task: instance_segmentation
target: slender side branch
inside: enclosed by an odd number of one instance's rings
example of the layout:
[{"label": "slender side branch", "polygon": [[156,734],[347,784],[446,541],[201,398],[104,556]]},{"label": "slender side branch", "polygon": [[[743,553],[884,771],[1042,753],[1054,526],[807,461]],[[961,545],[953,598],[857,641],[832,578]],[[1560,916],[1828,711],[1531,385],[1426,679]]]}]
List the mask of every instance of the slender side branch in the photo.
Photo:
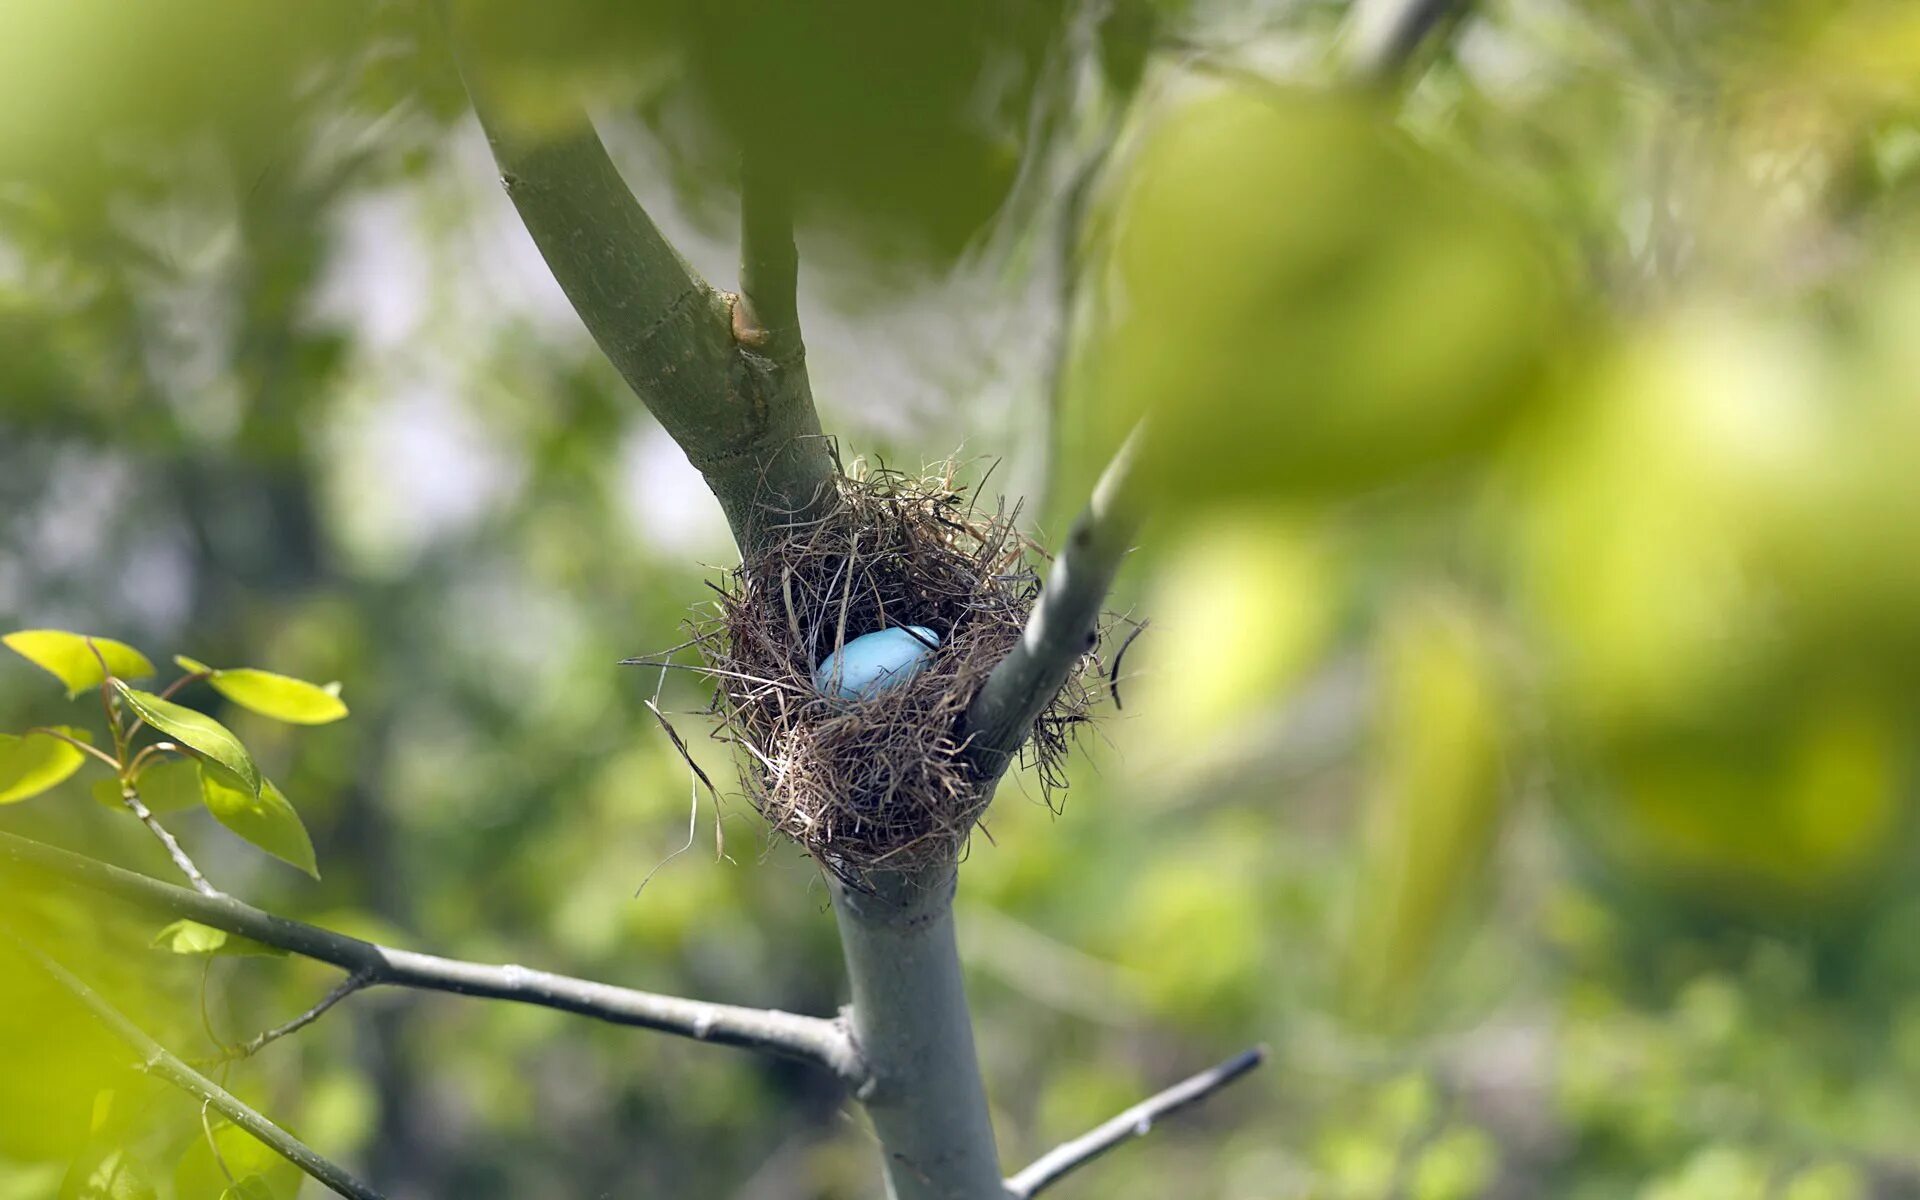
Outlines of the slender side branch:
[{"label": "slender side branch", "polygon": [[102,1024],[141,1056],[142,1068],[201,1100],[315,1180],[349,1200],[384,1200],[381,1194],[282,1129],[172,1054],[63,966],[26,942],[8,935],[10,940],[50,977],[82,1002]]},{"label": "slender side branch", "polygon": [[122,801],[132,814],[141,821],[166,850],[170,858],[195,889],[207,897],[223,895],[208,880],[170,831],[165,828],[142,800],[133,784],[122,781],[121,786]]},{"label": "slender side branch", "polygon": [[227,1049],[221,1056],[222,1060],[231,1061],[250,1057],[271,1043],[301,1030],[315,1022],[335,1005],[373,982],[364,971],[353,971],[309,1009],[284,1023],[264,1031],[245,1042]]},{"label": "slender side branch", "polygon": [[687,265],[635,199],[582,109],[556,121],[546,105],[537,124],[520,119],[475,51],[462,46],[456,4],[447,5],[462,78],[487,136],[509,196],[551,270],[601,349],[694,464],[719,499],[743,553],[795,514],[812,515],[832,498],[833,465],[798,357],[798,324],[784,314],[782,272],[791,273],[775,247],[749,252],[764,261],[748,272],[760,321],[781,323],[797,346],[779,357],[736,339],[731,302]]},{"label": "slender side branch", "polygon": [[749,146],[741,161],[741,302],[735,314],[735,338],[791,371],[804,371],[802,339],[797,305],[798,254],[793,235],[793,197],[789,179],[761,148]]},{"label": "slender side branch", "polygon": [[1265,1060],[1266,1050],[1263,1045],[1244,1052],[1208,1070],[1195,1075],[1130,1108],[1086,1134],[1055,1148],[1006,1181],[1006,1191],[1017,1200],[1028,1200],[1073,1171],[1128,1140],[1145,1135],[1158,1120],[1202,1100],[1258,1067]]},{"label": "slender side branch", "polygon": [[708,1002],[635,990],[522,967],[473,963],[384,946],[262,911],[229,896],[201,894],[12,834],[0,833],[0,868],[23,867],[108,894],[155,913],[187,918],[365,976],[367,985],[387,985],[522,1003],[567,1011],[616,1024],[646,1028],[698,1040],[756,1050],[816,1063],[856,1086],[864,1081],[866,1071],[847,1033],[836,1020]]},{"label": "slender side branch", "polygon": [[1133,463],[1145,428],[1137,426],[1103,473],[1087,509],[1079,516],[1030,615],[1021,641],[994,669],[969,707],[965,724],[969,753],[988,779],[1003,773],[1036,719],[1068,677],[1075,663],[1095,646],[1098,614],[1141,520],[1132,486]]}]

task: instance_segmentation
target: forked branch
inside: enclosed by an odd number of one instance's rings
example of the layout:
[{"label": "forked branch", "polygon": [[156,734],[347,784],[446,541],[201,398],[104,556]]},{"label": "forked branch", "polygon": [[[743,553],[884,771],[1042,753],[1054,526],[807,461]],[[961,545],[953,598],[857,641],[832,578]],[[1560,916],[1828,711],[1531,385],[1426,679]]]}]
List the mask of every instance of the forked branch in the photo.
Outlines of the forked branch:
[{"label": "forked branch", "polygon": [[24,868],[105,893],[154,913],[186,918],[309,958],[338,966],[364,979],[366,986],[385,985],[516,1002],[566,1011],[621,1025],[646,1028],[697,1040],[739,1047],[816,1063],[856,1086],[864,1080],[864,1067],[851,1039],[837,1020],[707,1002],[631,989],[517,966],[473,963],[388,947],[266,912],[226,895],[207,896],[13,834],[0,833],[0,868]]},{"label": "forked branch", "polygon": [[[487,136],[509,196],[552,272],[602,351],[695,465],[719,499],[743,553],[796,514],[809,514],[832,498],[833,465],[799,358],[799,333],[790,298],[795,265],[781,197],[758,185],[749,190],[745,274],[758,324],[736,327],[734,303],[697,274],[681,257],[628,189],[584,109],[572,108],[555,120],[552,105],[543,103],[538,121],[525,120],[504,95],[498,71],[462,33],[459,2],[445,7],[463,81]],[[784,348],[773,355],[757,342],[762,331]]]},{"label": "forked branch", "polygon": [[87,1007],[98,1020],[139,1055],[141,1068],[202,1101],[304,1172],[339,1195],[355,1200],[383,1200],[382,1194],[347,1172],[180,1060],[58,962],[19,938],[8,935],[8,939],[46,974]]}]

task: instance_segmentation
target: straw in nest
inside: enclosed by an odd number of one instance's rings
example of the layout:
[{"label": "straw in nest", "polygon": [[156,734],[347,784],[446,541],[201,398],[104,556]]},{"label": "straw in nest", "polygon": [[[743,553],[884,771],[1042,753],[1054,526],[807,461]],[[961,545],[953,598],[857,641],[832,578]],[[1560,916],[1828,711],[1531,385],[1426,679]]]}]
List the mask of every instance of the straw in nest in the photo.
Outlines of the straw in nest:
[{"label": "straw in nest", "polygon": [[[723,736],[743,750],[742,776],[750,797],[773,829],[797,841],[829,871],[857,887],[878,872],[912,873],[959,859],[991,796],[992,781],[969,755],[960,727],[967,706],[991,670],[1017,643],[1039,589],[1030,548],[1003,507],[989,514],[972,505],[949,465],[923,479],[884,469],[839,479],[837,503],[826,517],[793,525],[719,585],[718,615],[693,631],[716,689]],[[941,643],[919,673],[871,698],[855,701],[827,698],[812,683],[816,665],[847,641],[878,630],[916,625],[933,628]],[[1038,721],[1023,752],[1050,807],[1056,806],[1072,730],[1088,718],[1087,658]]]}]

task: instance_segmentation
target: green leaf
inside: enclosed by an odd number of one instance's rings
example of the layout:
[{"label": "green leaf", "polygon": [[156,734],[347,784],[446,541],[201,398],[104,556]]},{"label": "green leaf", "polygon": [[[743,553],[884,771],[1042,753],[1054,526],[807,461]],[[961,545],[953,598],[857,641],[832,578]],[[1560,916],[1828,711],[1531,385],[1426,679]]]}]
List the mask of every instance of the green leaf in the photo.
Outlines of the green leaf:
[{"label": "green leaf", "polygon": [[138,650],[114,639],[55,630],[23,630],[0,637],[6,646],[56,677],[67,687],[69,698],[101,683],[108,672],[118,678],[142,678],[154,674],[153,664]]},{"label": "green leaf", "polygon": [[285,950],[183,918],[170,924],[157,933],[152,942],[153,947],[184,955],[207,954],[226,956],[285,956]]},{"label": "green leaf", "polygon": [[207,807],[220,822],[249,842],[318,879],[319,875],[311,840],[299,816],[277,787],[263,779],[256,795],[239,787],[220,770],[203,768],[201,775],[203,795]]},{"label": "green leaf", "polygon": [[125,1150],[94,1139],[83,1150],[81,1154],[70,1166],[60,1192],[60,1200],[156,1200],[157,1192],[139,1161]]},{"label": "green leaf", "polygon": [[[0,734],[0,805],[23,801],[53,788],[72,776],[84,762],[83,753],[72,745],[46,733],[31,733],[24,736]],[[89,740],[84,730],[59,727],[62,732],[83,741]]]},{"label": "green leaf", "polygon": [[275,1200],[275,1195],[265,1178],[259,1175],[251,1175],[237,1181],[221,1193],[221,1200]]},{"label": "green leaf", "polygon": [[183,670],[190,674],[207,675],[214,673],[214,668],[188,656],[182,655],[175,655],[173,661]]},{"label": "green leaf", "polygon": [[182,918],[166,926],[157,933],[152,942],[153,947],[168,950],[174,953],[186,955],[215,953],[225,946],[229,937],[228,932]]},{"label": "green leaf", "polygon": [[[163,815],[185,811],[200,805],[203,799],[197,762],[191,758],[169,757],[142,769],[136,781],[137,789],[142,800],[154,814]],[[119,804],[116,785],[115,803]]]},{"label": "green leaf", "polygon": [[[144,768],[136,781],[137,791],[143,803],[155,815],[174,814],[200,806],[203,800],[199,776],[200,762],[192,757],[167,757]],[[117,777],[98,780],[92,787],[93,798],[102,806],[121,812],[127,811]]]},{"label": "green leaf", "polygon": [[231,731],[210,717],[147,692],[134,689],[116,681],[116,688],[129,707],[144,721],[224,769],[241,782],[249,793],[257,795],[262,787],[258,770],[246,748]]},{"label": "green leaf", "polygon": [[210,684],[229,700],[263,716],[291,724],[318,725],[340,720],[348,715],[348,708],[338,697],[336,684],[333,690],[296,678],[251,668],[212,671]]}]

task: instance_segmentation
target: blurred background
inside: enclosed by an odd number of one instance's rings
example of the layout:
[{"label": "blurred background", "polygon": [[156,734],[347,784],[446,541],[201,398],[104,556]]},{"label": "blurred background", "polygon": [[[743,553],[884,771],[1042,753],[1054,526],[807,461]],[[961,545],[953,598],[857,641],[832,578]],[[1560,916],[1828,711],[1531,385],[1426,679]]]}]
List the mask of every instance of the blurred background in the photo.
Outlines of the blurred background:
[{"label": "blurred background", "polygon": [[[1178,0],[477,5],[470,27],[527,106],[584,88],[635,192],[699,270],[733,286],[739,146],[764,138],[801,186],[802,309],[815,394],[845,457],[909,468],[957,455],[1051,545],[1135,417],[1159,408],[1146,471],[1156,511],[1114,604],[1144,620],[1058,816],[1010,777],[963,869],[959,917],[984,1069],[1009,1167],[1250,1042],[1272,1047],[1267,1069],[1058,1188],[1068,1197],[1768,1200],[1920,1197],[1920,890],[1913,885],[1920,640],[1920,9],[1901,0],[1487,0],[1441,33],[1393,95],[1337,93],[1346,5],[1308,0]],[[343,682],[351,720],[293,732],[192,694],[243,734],[314,834],[320,883],[251,851],[200,810],[169,821],[219,885],[262,906],[397,944],[739,1003],[830,1013],[840,997],[838,951],[817,870],[732,799],[723,859],[706,837],[635,888],[688,837],[689,772],[642,707],[661,681],[615,661],[672,647],[733,555],[717,504],[590,343],[509,207],[427,5],[4,0],[0,44],[0,626],[77,628],[171,654]],[[371,992],[229,1072],[232,1089],[397,1197],[876,1197],[873,1140],[832,1082],[805,1068],[509,1005]],[[0,962],[0,1199],[220,1195],[194,1103],[135,1072],[89,1017],[15,958]],[[0,879],[0,902],[185,1058],[304,1010],[336,977],[311,962],[169,955],[127,910]],[[86,776],[0,811],[0,826],[170,878],[170,863],[134,820],[93,802]],[[21,659],[0,663],[0,730],[93,717]],[[676,675],[662,695],[684,733],[704,733],[707,689]],[[733,771],[722,746],[689,736],[716,779]],[[279,1171],[276,1195],[321,1194]]]}]

